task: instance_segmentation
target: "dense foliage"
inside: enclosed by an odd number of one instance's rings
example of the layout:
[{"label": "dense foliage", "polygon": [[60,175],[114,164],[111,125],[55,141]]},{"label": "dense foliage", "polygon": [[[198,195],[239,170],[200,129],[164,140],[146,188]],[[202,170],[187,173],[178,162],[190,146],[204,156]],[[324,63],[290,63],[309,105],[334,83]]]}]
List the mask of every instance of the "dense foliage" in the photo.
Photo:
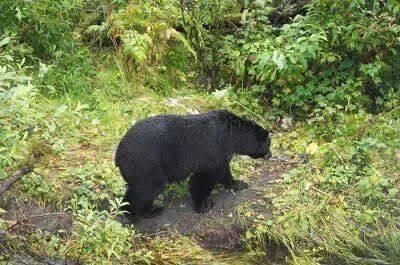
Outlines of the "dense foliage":
[{"label": "dense foliage", "polygon": [[[283,251],[285,262],[296,264],[394,264],[400,260],[400,192],[400,108],[400,2],[393,0],[314,0],[280,24],[270,20],[270,14],[278,9],[290,10],[300,1],[164,0],[157,1],[83,0],[3,0],[0,6],[0,181],[7,180],[11,173],[25,164],[35,165],[35,170],[1,196],[35,202],[71,214],[73,223],[70,233],[62,232],[50,235],[38,230],[23,234],[11,233],[15,225],[6,219],[0,203],[0,260],[8,259],[18,252],[36,253],[58,259],[72,259],[84,263],[196,264],[241,262],[241,257],[232,256],[228,262],[199,247],[193,238],[171,235],[148,238],[135,232],[134,227],[124,227],[117,221],[124,185],[113,164],[114,147],[123,133],[132,122],[160,113],[193,113],[218,108],[227,108],[251,117],[274,131],[273,151],[277,156],[307,157],[309,161],[285,174],[282,180],[262,191],[263,200],[254,205],[238,208],[243,224],[246,261],[263,262],[271,261],[271,252]],[[238,160],[234,166],[239,174],[245,174],[248,165]]]},{"label": "dense foliage", "polygon": [[247,13],[243,13],[242,21],[245,25],[232,36],[226,36],[229,53],[225,52],[228,62],[231,62],[230,69],[235,69],[239,78],[244,78],[245,70],[244,62],[246,57],[253,56],[253,61],[249,68],[249,78],[253,78],[253,85],[247,88],[264,99],[267,107],[281,115],[288,114],[303,117],[307,114],[312,114],[316,108],[321,110],[338,109],[353,113],[363,108],[373,112],[392,108],[397,101],[399,92],[398,81],[399,49],[398,4],[375,1],[314,1],[309,7],[306,16],[297,16],[292,23],[284,25],[280,28],[275,28],[265,22],[264,6],[250,6]]},{"label": "dense foliage", "polygon": [[[399,221],[399,155],[395,155],[400,143],[398,137],[400,111],[374,116],[364,113],[348,116],[340,115],[340,122],[335,123],[335,128],[326,128],[323,123],[288,135],[278,140],[277,148],[284,150],[296,150],[310,155],[310,163],[292,170],[289,174],[284,175],[283,181],[272,188],[265,191],[265,200],[259,205],[254,205],[254,210],[259,211],[265,207],[272,211],[273,217],[261,215],[247,233],[249,248],[259,255],[264,255],[266,246],[269,252],[283,247],[291,254],[294,262],[302,264],[325,263],[341,264],[346,263],[368,264],[395,263],[399,260],[400,233],[398,225]],[[324,130],[331,135],[333,140],[328,142],[319,137]],[[292,143],[287,142],[286,137],[290,138]],[[310,142],[303,142],[305,137]]]}]

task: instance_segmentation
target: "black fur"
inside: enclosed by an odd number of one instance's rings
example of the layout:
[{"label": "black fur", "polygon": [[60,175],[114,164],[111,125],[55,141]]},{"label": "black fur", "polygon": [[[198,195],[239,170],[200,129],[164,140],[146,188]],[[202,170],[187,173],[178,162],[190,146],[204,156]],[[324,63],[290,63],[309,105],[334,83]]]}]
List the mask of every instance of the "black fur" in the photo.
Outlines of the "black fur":
[{"label": "black fur", "polygon": [[233,154],[249,155],[254,158],[270,156],[270,140],[268,132],[254,122],[223,110],[219,110],[201,114],[180,116],[176,115],[164,115],[153,117],[137,123],[131,127],[121,141],[116,152],[115,162],[128,185],[127,191],[124,200],[131,204],[129,211],[133,213],[152,215],[158,213],[160,209],[153,207],[153,200],[163,191],[165,184],[185,179],[190,176],[190,190],[193,200],[195,210],[199,212],[208,211],[213,204],[207,199],[214,187],[218,182],[223,184],[226,188],[239,190],[248,186],[244,182],[234,181],[231,174],[229,164]]}]

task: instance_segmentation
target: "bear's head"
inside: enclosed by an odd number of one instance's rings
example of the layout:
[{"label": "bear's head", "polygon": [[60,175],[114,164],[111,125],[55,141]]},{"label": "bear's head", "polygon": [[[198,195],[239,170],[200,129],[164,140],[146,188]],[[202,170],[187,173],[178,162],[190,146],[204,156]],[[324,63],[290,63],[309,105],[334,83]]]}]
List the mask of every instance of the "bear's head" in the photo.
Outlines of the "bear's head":
[{"label": "bear's head", "polygon": [[247,155],[253,158],[264,158],[268,159],[271,155],[270,147],[271,141],[269,134],[269,132],[253,121],[243,117],[239,117],[235,116],[237,117],[233,117],[235,134],[234,152],[243,155]]},{"label": "bear's head", "polygon": [[242,155],[247,155],[253,158],[265,158],[267,159],[271,157],[271,153],[270,148],[271,140],[269,136],[269,132],[253,121],[247,120],[242,121],[242,131],[244,134],[242,140],[244,154]]}]

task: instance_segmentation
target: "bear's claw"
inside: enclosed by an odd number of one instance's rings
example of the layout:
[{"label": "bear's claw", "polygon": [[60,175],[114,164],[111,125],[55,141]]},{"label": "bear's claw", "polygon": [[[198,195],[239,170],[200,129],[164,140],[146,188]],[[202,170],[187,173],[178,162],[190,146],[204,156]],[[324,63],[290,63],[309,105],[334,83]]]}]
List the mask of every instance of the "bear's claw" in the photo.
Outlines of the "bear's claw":
[{"label": "bear's claw", "polygon": [[151,209],[148,210],[143,213],[143,217],[147,218],[151,218],[155,217],[160,216],[164,208],[160,206],[156,205],[153,205]]},{"label": "bear's claw", "polygon": [[201,214],[203,214],[210,211],[212,208],[214,204],[210,199],[207,199],[203,201],[200,205],[198,211]]},{"label": "bear's claw", "polygon": [[249,186],[246,182],[242,181],[234,181],[232,185],[228,188],[234,190],[235,192],[249,188]]}]

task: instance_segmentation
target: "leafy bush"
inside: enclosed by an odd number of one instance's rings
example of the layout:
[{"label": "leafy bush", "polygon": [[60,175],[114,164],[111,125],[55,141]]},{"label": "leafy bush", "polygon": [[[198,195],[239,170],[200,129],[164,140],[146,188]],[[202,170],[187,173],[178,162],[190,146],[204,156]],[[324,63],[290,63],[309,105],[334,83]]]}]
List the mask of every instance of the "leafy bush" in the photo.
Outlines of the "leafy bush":
[{"label": "leafy bush", "polygon": [[230,19],[229,15],[231,11],[235,11],[237,1],[227,0],[218,0],[216,1],[204,0],[202,1],[180,1],[181,19],[184,31],[191,46],[196,53],[196,64],[197,83],[207,90],[215,90],[219,88],[222,80],[220,72],[224,62],[221,57],[219,48],[224,46],[223,42],[224,28],[226,21]]},{"label": "leafy bush", "polygon": [[[76,211],[75,216],[75,222],[72,241],[70,242],[71,248],[69,249],[70,255],[74,256],[74,255],[86,264],[90,264],[107,263],[111,264],[118,261],[122,262],[123,258],[129,257],[131,246],[132,248],[132,239],[135,233],[132,227],[124,227],[118,221],[114,220],[115,216],[122,214],[118,209],[122,206],[121,200],[116,200],[114,201],[110,201],[111,205],[110,211],[98,211],[89,205],[85,204]],[[125,263],[130,261],[125,259]]]},{"label": "leafy bush", "polygon": [[[246,241],[251,251],[259,257],[268,256],[268,245],[281,246],[288,251],[293,264],[350,263],[359,264],[394,263],[399,260],[400,232],[396,225],[399,221],[399,192],[398,185],[400,178],[398,171],[399,165],[395,150],[400,147],[397,135],[400,114],[398,109],[389,116],[382,115],[370,120],[371,116],[364,113],[346,117],[342,116],[342,121],[336,124],[332,142],[327,142],[317,136],[309,139],[312,143],[303,145],[311,157],[310,163],[295,169],[285,176],[283,182],[265,191],[265,201],[260,205],[255,206],[258,211],[268,209],[272,212],[272,217],[262,216],[255,219],[253,226],[246,234]],[[308,128],[309,134],[324,127],[323,123],[313,128]],[[380,137],[380,128],[386,128],[385,138]],[[298,134],[298,141],[302,141],[302,136]]]},{"label": "leafy bush", "polygon": [[52,190],[50,184],[45,181],[44,181],[42,176],[34,172],[28,175],[23,177],[23,181],[22,182],[25,193],[23,193],[29,197],[39,197],[44,198],[49,195],[49,194]]},{"label": "leafy bush", "polygon": [[50,0],[40,1],[40,2],[20,0],[14,1],[6,0],[2,2],[0,16],[0,35],[8,36],[12,36],[14,42],[4,45],[7,49],[15,49],[12,56],[16,56],[20,59],[24,58],[30,66],[41,67],[52,73],[45,76],[43,80],[37,80],[37,85],[44,84],[39,86],[40,90],[45,91],[50,95],[59,95],[71,91],[82,96],[82,92],[89,89],[87,77],[92,74],[92,66],[86,50],[81,48],[78,41],[79,35],[74,33],[74,27],[83,13],[82,9],[86,4],[85,0],[54,1]]},{"label": "leafy bush", "polygon": [[33,110],[33,106],[38,93],[37,89],[33,83],[33,78],[29,75],[28,70],[30,67],[25,65],[25,59],[14,61],[13,56],[13,51],[4,51],[4,46],[12,44],[12,39],[9,37],[2,36],[0,40],[0,102],[1,102],[0,115],[0,179],[4,179],[6,176],[4,169],[15,165],[22,162],[26,158],[28,151],[28,144],[27,139],[29,132],[35,129],[37,116]]},{"label": "leafy bush", "polygon": [[[398,36],[400,28],[398,24],[398,4],[391,3],[385,4],[378,1],[350,1],[313,1],[305,16],[297,16],[292,22],[277,29],[265,24],[265,8],[250,7],[243,18],[244,32],[237,33],[238,41],[226,36],[226,43],[232,52],[225,55],[230,63],[230,68],[237,69],[236,73],[240,79],[253,79],[252,90],[265,100],[269,110],[274,110],[278,116],[283,116],[285,112],[295,116],[305,117],[316,108],[324,109],[340,106],[344,111],[352,112],[365,108],[374,111],[393,108],[399,99],[398,75],[393,74],[399,70],[399,45]],[[251,56],[255,59],[249,67],[244,65],[245,59]],[[246,70],[249,76],[245,76]]]},{"label": "leafy bush", "polygon": [[30,53],[25,45],[20,45],[15,37],[5,35],[0,37],[0,100],[1,104],[0,111],[0,178],[2,179],[6,178],[5,170],[18,167],[23,164],[36,162],[43,156],[50,153],[62,155],[66,148],[65,140],[59,136],[69,129],[68,127],[61,128],[66,120],[71,120],[71,115],[75,120],[75,124],[79,125],[79,110],[75,111],[66,111],[69,106],[55,104],[48,100],[44,99],[40,92],[48,81],[47,75],[53,74],[49,66],[41,62],[37,65],[28,65],[25,55]]},{"label": "leafy bush", "polygon": [[50,58],[55,51],[66,49],[73,41],[72,37],[73,23],[77,18],[79,14],[75,11],[77,7],[82,6],[85,2],[82,0],[73,0],[61,1],[45,0],[40,2],[19,0],[15,1],[7,0],[2,1],[0,16],[0,36],[7,32],[17,34],[19,40],[24,43],[33,48],[33,53],[36,57],[43,58]]},{"label": "leafy bush", "polygon": [[[195,54],[184,35],[175,29],[176,22],[179,11],[173,1],[161,1],[152,3],[148,1],[130,2],[126,7],[122,7],[118,10],[110,15],[107,20],[108,29],[108,33],[112,40],[117,51],[117,64],[124,78],[132,82],[136,78],[147,80],[145,83],[157,91],[163,93],[170,91],[170,87],[174,84],[183,81],[178,77],[182,76],[181,71],[185,70],[188,66],[188,58],[195,56]],[[180,62],[175,65],[177,56]],[[147,78],[149,74],[153,78]]]}]

